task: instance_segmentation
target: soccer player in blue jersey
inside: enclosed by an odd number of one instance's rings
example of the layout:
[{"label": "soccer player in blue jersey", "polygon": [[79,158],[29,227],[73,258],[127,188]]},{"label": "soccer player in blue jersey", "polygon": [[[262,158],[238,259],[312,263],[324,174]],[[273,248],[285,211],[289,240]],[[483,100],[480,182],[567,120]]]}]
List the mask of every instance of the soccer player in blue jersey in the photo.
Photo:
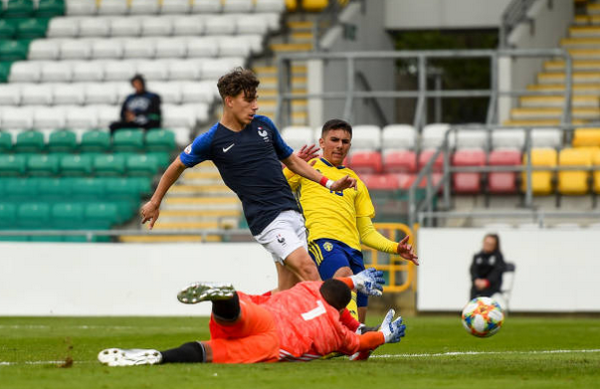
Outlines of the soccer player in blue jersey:
[{"label": "soccer player in blue jersey", "polygon": [[337,181],[330,180],[314,169],[306,162],[294,154],[292,149],[286,145],[275,126],[269,118],[258,115],[257,88],[260,82],[251,71],[237,68],[220,78],[217,85],[223,101],[223,114],[219,122],[207,132],[197,137],[173,162],[164,173],[152,198],[141,209],[142,223],[149,221],[149,228],[153,226],[159,216],[159,207],[164,195],[186,168],[192,167],[205,160],[212,160],[217,167],[226,185],[236,193],[242,202],[244,213],[251,232],[255,239],[272,254],[278,273],[278,290],[288,289],[300,281],[320,280],[318,271],[308,252],[304,220],[281,168],[280,160],[294,173],[335,191],[342,191],[349,188],[356,188],[356,179],[349,176],[340,177]]}]

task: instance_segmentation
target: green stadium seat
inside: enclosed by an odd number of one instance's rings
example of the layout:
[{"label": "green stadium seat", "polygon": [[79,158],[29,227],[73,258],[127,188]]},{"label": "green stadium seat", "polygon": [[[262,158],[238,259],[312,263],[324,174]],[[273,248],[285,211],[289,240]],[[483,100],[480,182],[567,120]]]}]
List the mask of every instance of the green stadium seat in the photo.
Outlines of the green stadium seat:
[{"label": "green stadium seat", "polygon": [[118,218],[118,209],[116,204],[104,202],[102,203],[91,203],[86,205],[84,213],[85,224],[87,228],[102,229],[109,229],[114,224],[115,224]]},{"label": "green stadium seat", "polygon": [[157,173],[158,167],[157,159],[153,156],[141,155],[135,155],[131,156],[126,160],[126,164],[127,174],[131,176],[146,176],[150,177]]},{"label": "green stadium seat", "polygon": [[8,81],[8,79],[10,72],[11,67],[13,62],[11,61],[0,61],[0,83],[4,83]]},{"label": "green stadium seat", "polygon": [[7,40],[2,40],[0,43],[0,61],[14,61],[23,60],[27,59],[29,43],[25,41]]},{"label": "green stadium seat", "polygon": [[6,18],[22,18],[29,17],[33,16],[34,12],[34,5],[32,0],[9,0],[6,9],[4,10],[3,17]]},{"label": "green stadium seat", "polygon": [[5,187],[4,188],[3,200],[8,201],[15,201],[19,202],[28,201],[33,201],[37,199],[38,189],[37,191],[36,182],[34,179],[26,178],[4,178],[4,183]]},{"label": "green stadium seat", "polygon": [[60,167],[61,175],[66,176],[84,176],[92,174],[92,156],[84,154],[81,155],[73,154],[71,155],[67,155],[62,157],[60,161]]},{"label": "green stadium seat", "polygon": [[125,161],[122,155],[118,155],[109,154],[105,155],[96,156],[93,161],[93,166],[96,176],[119,176],[124,174],[125,170]]},{"label": "green stadium seat", "polygon": [[3,153],[9,152],[12,148],[12,138],[10,133],[4,132],[0,132],[0,152]]},{"label": "green stadium seat", "polygon": [[135,179],[129,178],[106,178],[106,199],[110,201],[114,201],[117,205],[119,212],[119,217],[117,221],[121,223],[131,218],[139,205],[140,189],[140,185]]},{"label": "green stadium seat", "polygon": [[0,203],[0,228],[5,230],[10,229],[16,229],[16,212],[17,208],[15,204],[11,203]]},{"label": "green stadium seat", "polygon": [[34,202],[30,203],[24,203],[19,205],[17,211],[17,223],[20,228],[27,229],[46,229],[50,228],[50,208],[49,204],[40,202]]},{"label": "green stadium seat", "polygon": [[146,137],[146,150],[154,152],[165,152],[169,153],[176,149],[175,136],[172,131],[161,129],[154,129],[147,132]]},{"label": "green stadium seat", "polygon": [[138,190],[141,196],[148,196],[152,194],[153,193],[151,184],[152,182],[152,178],[150,177],[132,177],[129,179],[135,182],[136,182],[138,186]]},{"label": "green stadium seat", "polygon": [[44,138],[42,133],[37,131],[26,131],[18,134],[17,137],[16,142],[14,146],[14,151],[22,153],[36,153],[41,152],[44,148]]},{"label": "green stadium seat", "polygon": [[146,155],[154,157],[157,162],[157,164],[158,168],[163,169],[167,167],[171,162],[171,158],[169,153],[167,152],[148,152]]},{"label": "green stadium seat", "polygon": [[144,142],[144,134],[142,130],[136,129],[122,129],[115,132],[113,136],[113,150],[117,152],[137,152],[143,150]]},{"label": "green stadium seat", "polygon": [[15,25],[8,20],[2,19],[0,19],[0,40],[9,40],[14,38],[16,32],[16,28]]},{"label": "green stadium seat", "polygon": [[52,154],[39,154],[30,156],[27,161],[27,168],[28,174],[36,176],[47,176],[56,175],[59,170],[59,160],[57,156]]},{"label": "green stadium seat", "polygon": [[51,214],[52,218],[52,227],[59,229],[78,229],[83,228],[84,204],[80,203],[57,203],[52,206]]},{"label": "green stadium seat", "polygon": [[105,186],[106,184],[104,180],[96,178],[71,178],[72,195],[72,199],[76,201],[96,201],[104,198],[105,194]]},{"label": "green stadium seat", "polygon": [[30,39],[45,38],[48,25],[48,20],[43,18],[39,19],[31,18],[33,19],[27,19],[21,22],[17,25],[16,34],[17,39]]},{"label": "green stadium seat", "polygon": [[35,17],[51,17],[63,15],[65,14],[65,5],[64,0],[39,0],[38,6],[35,12]]},{"label": "green stadium seat", "polygon": [[24,155],[0,155],[0,176],[16,176],[23,175],[26,170],[26,160]]},{"label": "green stadium seat", "polygon": [[83,134],[80,145],[80,152],[103,152],[107,151],[110,147],[110,136],[107,132],[97,131],[90,131]]},{"label": "green stadium seat", "polygon": [[57,131],[50,134],[49,138],[48,147],[48,151],[53,153],[56,152],[66,152],[70,153],[74,151],[77,147],[77,141],[75,133],[65,130],[63,131]]},{"label": "green stadium seat", "polygon": [[38,178],[31,178],[31,180],[35,180],[39,200],[49,202],[65,201],[66,199],[70,199],[72,188],[72,180],[65,178],[43,177]]}]

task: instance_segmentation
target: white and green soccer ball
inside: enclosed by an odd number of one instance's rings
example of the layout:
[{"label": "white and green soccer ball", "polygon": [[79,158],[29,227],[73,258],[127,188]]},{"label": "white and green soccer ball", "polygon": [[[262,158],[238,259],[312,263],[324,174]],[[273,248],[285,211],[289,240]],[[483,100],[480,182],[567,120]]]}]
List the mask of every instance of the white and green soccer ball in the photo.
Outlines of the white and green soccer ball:
[{"label": "white and green soccer ball", "polygon": [[471,334],[478,337],[488,337],[493,335],[499,331],[504,321],[504,315],[501,306],[494,300],[488,297],[477,297],[469,302],[464,308],[462,312],[462,323],[465,329]]}]

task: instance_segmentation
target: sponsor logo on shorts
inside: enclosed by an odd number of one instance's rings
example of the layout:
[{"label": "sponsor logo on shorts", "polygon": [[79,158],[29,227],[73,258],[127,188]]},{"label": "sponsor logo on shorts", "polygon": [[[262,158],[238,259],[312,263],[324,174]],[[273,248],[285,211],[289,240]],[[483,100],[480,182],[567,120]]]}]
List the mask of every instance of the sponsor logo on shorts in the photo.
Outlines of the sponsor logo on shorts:
[{"label": "sponsor logo on shorts", "polygon": [[326,241],[323,245],[323,247],[326,251],[330,252],[333,248],[333,246],[330,242]]}]

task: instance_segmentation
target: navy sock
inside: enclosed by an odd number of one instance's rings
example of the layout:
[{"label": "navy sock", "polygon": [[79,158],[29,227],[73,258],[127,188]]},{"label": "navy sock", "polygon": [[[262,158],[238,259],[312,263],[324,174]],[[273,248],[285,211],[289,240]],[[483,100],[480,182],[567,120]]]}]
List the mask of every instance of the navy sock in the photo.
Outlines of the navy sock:
[{"label": "navy sock", "polygon": [[162,357],[162,363],[202,363],[206,362],[206,353],[203,345],[199,342],[190,342],[184,344],[177,348],[171,349],[165,351],[161,351]]}]

